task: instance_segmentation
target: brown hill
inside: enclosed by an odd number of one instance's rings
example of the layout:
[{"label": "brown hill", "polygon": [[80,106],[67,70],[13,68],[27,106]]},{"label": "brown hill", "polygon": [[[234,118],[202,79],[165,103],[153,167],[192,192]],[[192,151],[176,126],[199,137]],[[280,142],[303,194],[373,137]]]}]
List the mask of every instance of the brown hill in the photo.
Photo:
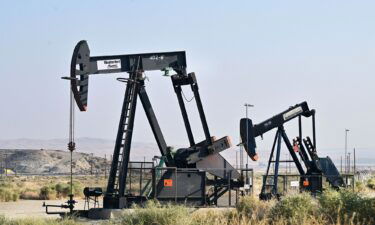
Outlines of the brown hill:
[{"label": "brown hill", "polygon": [[[33,149],[0,149],[0,164],[1,172],[3,172],[5,167],[17,173],[36,174],[66,174],[70,173],[70,152],[66,151],[41,149],[37,150]],[[81,153],[73,152],[73,172],[77,174],[90,174],[91,172],[96,173],[104,173],[105,163],[105,159],[100,157],[96,157],[86,153]],[[107,165],[109,165],[108,161]]]}]

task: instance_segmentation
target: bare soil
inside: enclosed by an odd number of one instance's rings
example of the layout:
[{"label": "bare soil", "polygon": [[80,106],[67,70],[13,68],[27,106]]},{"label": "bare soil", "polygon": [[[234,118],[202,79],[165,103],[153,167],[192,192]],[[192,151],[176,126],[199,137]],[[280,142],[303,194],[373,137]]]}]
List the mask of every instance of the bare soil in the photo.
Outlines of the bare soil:
[{"label": "bare soil", "polygon": [[[42,206],[44,201],[47,205],[48,204],[60,205],[64,203],[65,200],[20,200],[16,202],[0,202],[0,215],[3,215],[8,218],[15,218],[36,217],[59,218],[59,215],[48,215],[45,211],[45,207]],[[84,200],[78,200],[78,204],[76,204],[76,209],[84,209]],[[51,208],[51,211],[68,211],[65,209],[55,208]]]}]

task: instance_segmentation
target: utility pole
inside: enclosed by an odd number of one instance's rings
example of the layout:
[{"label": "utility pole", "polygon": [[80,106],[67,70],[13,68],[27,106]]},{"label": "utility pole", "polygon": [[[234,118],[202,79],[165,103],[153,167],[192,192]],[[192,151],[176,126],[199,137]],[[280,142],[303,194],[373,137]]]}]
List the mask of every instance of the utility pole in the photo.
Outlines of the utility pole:
[{"label": "utility pole", "polygon": [[348,171],[349,175],[351,171],[351,156],[350,158],[351,153],[349,151],[348,156]]},{"label": "utility pole", "polygon": [[91,155],[90,160],[90,172],[92,176],[93,174],[93,153],[89,154]]},{"label": "utility pole", "polygon": [[106,153],[105,155],[104,159],[105,157],[104,164],[104,175],[106,179],[107,177],[107,162]]},{"label": "utility pole", "polygon": [[349,131],[349,129],[345,129],[345,158],[344,156],[345,162],[345,173],[348,173],[347,164],[347,136],[349,135],[347,135]]},{"label": "utility pole", "polygon": [[342,155],[340,158],[340,173],[344,172],[343,171],[342,162]]},{"label": "utility pole", "polygon": [[7,176],[7,159],[8,155],[9,154],[5,153],[5,157],[4,161],[5,167],[5,176]]},{"label": "utility pole", "polygon": [[356,150],[354,147],[353,152],[353,160],[354,166],[353,170],[354,172],[354,176],[356,173]]}]

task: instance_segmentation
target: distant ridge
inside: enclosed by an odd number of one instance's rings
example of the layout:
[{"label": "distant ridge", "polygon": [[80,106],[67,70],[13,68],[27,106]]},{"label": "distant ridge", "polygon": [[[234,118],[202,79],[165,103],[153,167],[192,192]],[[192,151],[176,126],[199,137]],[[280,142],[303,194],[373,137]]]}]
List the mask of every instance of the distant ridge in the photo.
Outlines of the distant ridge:
[{"label": "distant ridge", "polygon": [[[20,138],[18,139],[0,139],[0,149],[24,149],[22,150],[31,149],[38,150],[43,149],[58,150],[67,151],[67,147],[68,139],[36,139]],[[105,154],[108,159],[113,152],[115,142],[114,140],[97,138],[82,137],[75,140],[76,144],[76,151],[78,152],[87,153],[91,154],[92,152],[95,156],[104,157]],[[151,160],[152,157],[156,155],[160,155],[159,151],[156,144],[152,143],[132,142],[132,148],[131,155],[133,160],[144,160],[145,156],[147,160]]]},{"label": "distant ridge", "polygon": [[[17,139],[0,139],[0,149],[47,149],[67,151],[67,147],[68,139],[36,139],[21,138]],[[115,141],[108,139],[84,137],[76,139],[77,152],[87,153],[91,154],[92,152],[95,156],[104,157],[105,154],[108,160],[113,153]],[[133,142],[131,152],[131,160],[135,161],[144,160],[149,161],[156,155],[160,155],[159,149],[155,143]],[[356,148],[357,152],[357,166],[375,166],[375,148]],[[344,150],[341,148],[332,148],[326,149],[318,149],[318,155],[321,157],[329,156],[335,163],[338,168],[340,167],[340,157],[344,154]],[[265,167],[270,153],[270,149],[258,149],[260,157],[259,162],[255,162],[249,161],[249,166],[254,168],[259,167]],[[222,154],[232,165],[236,165],[236,152],[239,153],[239,148],[235,146],[222,152]],[[286,149],[282,149],[282,158],[286,156]],[[183,146],[174,146],[176,149]],[[347,150],[352,153],[352,148]]]},{"label": "distant ridge", "polygon": [[[8,150],[0,149],[0,156],[1,160],[0,173],[4,173],[3,169],[5,166],[13,172],[11,173],[24,174],[31,174],[35,175],[44,174],[69,174],[70,170],[70,153],[67,151],[56,150],[40,149],[37,150],[33,149],[14,149]],[[104,174],[105,164],[105,160],[100,157],[92,157],[91,154],[74,152],[73,155],[73,172],[77,174],[90,174],[91,172],[96,173]],[[108,162],[107,167],[108,169]]]}]

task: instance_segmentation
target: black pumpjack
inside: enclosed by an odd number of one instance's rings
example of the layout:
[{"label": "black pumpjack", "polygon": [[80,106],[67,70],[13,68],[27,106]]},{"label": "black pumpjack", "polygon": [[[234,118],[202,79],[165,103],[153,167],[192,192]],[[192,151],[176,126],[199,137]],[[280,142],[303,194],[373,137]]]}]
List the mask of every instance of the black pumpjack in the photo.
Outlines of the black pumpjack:
[{"label": "black pumpjack", "polygon": [[[338,188],[346,186],[343,179],[333,162],[329,157],[323,158],[318,157],[316,149],[315,110],[310,110],[306,102],[302,102],[258,124],[253,125],[252,119],[242,118],[240,121],[240,133],[243,144],[250,157],[255,161],[258,159],[256,148],[256,143],[255,138],[264,134],[275,128],[277,129],[273,144],[269,158],[266,173],[264,177],[260,195],[260,199],[267,200],[274,197],[279,198],[278,186],[279,166],[280,163],[294,163],[300,175],[300,183],[301,191],[305,190],[315,194],[322,192],[322,178],[326,177],[328,181],[333,188]],[[283,125],[294,118],[298,118],[299,136],[294,139],[292,144],[287,135]],[[310,137],[302,138],[302,117],[312,117],[313,142]],[[292,160],[280,160],[281,140],[285,143]],[[270,175],[270,165],[274,163],[274,170],[272,175]],[[297,156],[298,154],[305,167],[303,167]],[[270,183],[267,178],[274,178]]]},{"label": "black pumpjack", "polygon": [[[194,73],[187,73],[186,56],[184,51],[102,56],[90,56],[90,51],[86,41],[80,41],[76,46],[73,53],[70,76],[71,89],[76,103],[80,111],[87,111],[89,77],[95,74],[128,73],[128,78],[119,78],[118,80],[126,84],[125,92],[109,176],[106,190],[104,194],[103,209],[119,209],[128,207],[134,203],[142,203],[150,199],[157,199],[162,202],[174,201],[199,206],[217,204],[218,198],[233,189],[238,189],[244,185],[244,177],[218,153],[231,147],[231,140],[227,136],[217,139],[210,134],[199,91],[197,80]],[[170,77],[177,97],[189,143],[188,147],[179,149],[175,152],[171,152],[171,147],[167,145],[147,93],[145,85],[145,71],[162,71],[166,75],[170,75],[171,72],[176,73]],[[161,158],[166,166],[162,168],[152,168],[152,180],[150,189],[140,191],[139,195],[131,194],[129,185],[131,185],[130,155],[138,97],[142,105],[161,154]],[[189,86],[193,93],[204,134],[205,139],[197,143],[194,138],[184,100],[183,86]],[[141,163],[141,169],[148,163]]]}]

